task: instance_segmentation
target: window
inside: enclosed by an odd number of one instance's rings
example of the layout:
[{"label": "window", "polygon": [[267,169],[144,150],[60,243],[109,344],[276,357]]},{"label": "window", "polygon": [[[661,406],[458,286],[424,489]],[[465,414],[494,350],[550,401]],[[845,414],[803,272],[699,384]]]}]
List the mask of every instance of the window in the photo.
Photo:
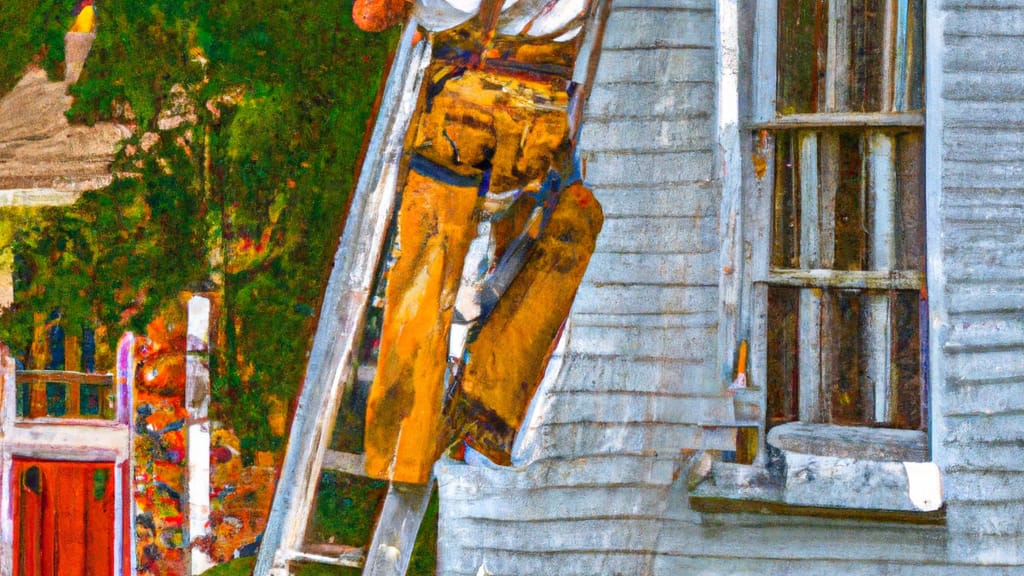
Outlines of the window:
[{"label": "window", "polygon": [[[750,92],[751,110],[741,194],[746,283],[736,333],[750,340],[750,381],[736,378],[737,464],[705,454],[690,468],[690,506],[699,511],[742,510],[824,515],[860,510],[864,517],[943,522],[940,470],[929,460],[927,429],[927,297],[925,270],[923,0],[749,0],[757,6]],[[726,239],[726,253],[737,254],[735,236]],[[731,187],[723,182],[727,205]],[[732,310],[727,297],[722,310]]]},{"label": "window", "polygon": [[[927,424],[923,362],[926,341],[923,166],[922,5],[921,0],[778,0],[775,77],[754,85],[755,98],[769,100],[755,126],[756,169],[768,213],[761,217],[767,239],[755,267],[755,314],[765,319],[754,339],[756,372],[764,376],[766,429],[792,422],[923,430]],[[782,433],[770,437],[785,443]],[[926,440],[921,433],[907,439]]]}]

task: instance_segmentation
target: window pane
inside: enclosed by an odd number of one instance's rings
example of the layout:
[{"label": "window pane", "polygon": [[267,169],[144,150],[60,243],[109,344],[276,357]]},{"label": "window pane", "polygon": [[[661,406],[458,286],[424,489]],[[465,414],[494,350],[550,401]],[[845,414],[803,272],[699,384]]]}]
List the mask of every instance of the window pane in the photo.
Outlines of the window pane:
[{"label": "window pane", "polygon": [[797,420],[799,415],[798,383],[799,379],[798,344],[798,327],[799,289],[769,287],[768,292],[767,349],[767,367],[768,389],[767,405],[768,427],[783,423]]},{"label": "window pane", "polygon": [[27,417],[31,412],[31,398],[32,394],[31,385],[28,383],[18,383],[16,386],[16,415],[19,417]]},{"label": "window pane", "polygon": [[783,131],[776,134],[775,181],[773,199],[772,266],[783,268],[799,268],[800,217],[797,163],[798,154],[796,133]]},{"label": "window pane", "polygon": [[778,55],[777,111],[784,114],[815,112],[819,110],[819,93],[823,93],[822,83],[824,76],[824,55],[827,33],[827,2],[823,0],[779,0],[778,27],[779,32]]},{"label": "window pane", "polygon": [[898,136],[896,150],[898,207],[896,216],[897,220],[896,246],[897,252],[896,267],[901,269],[925,271],[925,232],[923,150],[923,138],[921,132],[913,132]]},{"label": "window pane", "polygon": [[836,357],[838,365],[833,372],[836,379],[828,383],[830,403],[829,410],[831,421],[836,424],[855,425],[866,422],[868,414],[866,408],[870,399],[871,390],[866,386],[860,386],[863,380],[862,361],[862,292],[854,290],[838,290],[833,292],[834,297],[825,300],[831,304],[830,316],[835,323],[832,332],[841,352]]},{"label": "window pane", "polygon": [[81,384],[79,388],[79,400],[80,404],[79,411],[80,415],[87,416],[96,416],[100,415],[101,402],[100,404],[102,386],[90,384]]},{"label": "window pane", "polygon": [[47,415],[59,417],[66,415],[66,385],[62,383],[48,382],[46,386]]},{"label": "window pane", "polygon": [[[923,0],[833,0],[833,38],[829,37],[829,0],[778,0],[777,110],[780,115],[829,111],[869,112],[923,110]],[[834,78],[834,87],[838,92],[835,102],[826,106],[827,78]],[[832,50],[829,55],[829,43],[836,43]]]},{"label": "window pane", "polygon": [[849,111],[880,111],[882,102],[883,48],[885,12],[885,0],[851,0],[850,5],[850,76],[848,100]]},{"label": "window pane", "polygon": [[924,97],[923,93],[924,77],[924,0],[909,0],[908,16],[907,55],[907,85],[906,110],[924,110]]},{"label": "window pane", "polygon": [[927,420],[922,413],[923,380],[922,375],[922,351],[920,343],[922,309],[924,305],[917,293],[909,292],[898,292],[894,299],[893,352],[893,368],[892,390],[894,405],[894,418],[893,427],[909,429],[925,429]]},{"label": "window pane", "polygon": [[839,172],[836,199],[835,228],[835,255],[833,268],[839,270],[865,270],[867,262],[867,224],[865,216],[864,162],[862,134],[845,132],[839,134],[838,163]]}]

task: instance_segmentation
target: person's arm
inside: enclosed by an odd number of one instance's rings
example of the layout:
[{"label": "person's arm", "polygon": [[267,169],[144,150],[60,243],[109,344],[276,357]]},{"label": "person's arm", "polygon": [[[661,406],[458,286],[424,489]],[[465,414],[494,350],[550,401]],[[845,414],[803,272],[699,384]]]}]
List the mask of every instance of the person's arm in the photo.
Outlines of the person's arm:
[{"label": "person's arm", "polygon": [[384,30],[404,20],[411,6],[411,1],[405,0],[355,0],[352,11],[353,20],[360,29],[370,32],[376,32]]}]

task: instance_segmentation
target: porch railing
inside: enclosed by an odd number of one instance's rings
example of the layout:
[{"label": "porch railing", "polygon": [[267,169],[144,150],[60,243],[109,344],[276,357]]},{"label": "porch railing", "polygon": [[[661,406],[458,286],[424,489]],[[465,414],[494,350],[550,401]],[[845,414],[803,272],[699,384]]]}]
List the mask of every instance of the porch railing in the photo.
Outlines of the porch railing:
[{"label": "porch railing", "polygon": [[44,418],[58,418],[114,420],[117,416],[117,398],[113,375],[86,373],[70,371],[26,370],[16,372],[16,420],[26,420]]}]

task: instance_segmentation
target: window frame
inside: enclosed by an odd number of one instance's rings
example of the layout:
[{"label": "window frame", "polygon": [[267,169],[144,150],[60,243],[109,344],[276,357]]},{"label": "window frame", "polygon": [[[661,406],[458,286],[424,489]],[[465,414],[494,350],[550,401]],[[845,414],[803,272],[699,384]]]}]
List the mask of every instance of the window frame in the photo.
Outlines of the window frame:
[{"label": "window frame", "polygon": [[[890,290],[926,290],[925,273],[896,269],[895,245],[898,160],[895,153],[898,130],[912,130],[924,135],[924,110],[908,111],[907,84],[909,78],[907,40],[914,32],[907,27],[910,0],[886,0],[887,12],[895,17],[885,19],[883,37],[891,38],[883,49],[882,93],[879,112],[843,112],[840,79],[848,73],[848,31],[841,27],[846,16],[838,13],[849,6],[850,0],[829,1],[827,23],[827,61],[836,65],[826,67],[821,112],[784,114],[778,111],[779,0],[758,0],[754,26],[754,71],[751,86],[752,115],[751,121],[754,155],[766,162],[760,173],[744,180],[754,185],[750,224],[754,232],[749,304],[752,310],[750,369],[751,379],[761,390],[760,419],[767,419],[767,357],[768,289],[773,286],[788,286],[800,289],[799,342],[818,354],[801,355],[799,362],[799,423],[820,423],[825,409],[822,388],[827,385],[818,356],[826,352],[820,339],[822,298],[813,287],[868,286]],[[867,142],[864,162],[872,176],[864,191],[886,210],[874,210],[868,223],[871,238],[884,238],[868,251],[868,271],[842,272],[824,269],[818,247],[834,243],[819,226],[821,215],[827,215],[826,199],[818,200],[819,177],[830,177],[818,172],[819,148],[829,147],[833,135],[843,128],[856,130]],[[775,136],[782,131],[791,131],[799,149],[800,179],[794,185],[801,189],[800,263],[797,269],[782,269],[771,266]],[[874,313],[869,312],[871,357],[867,366],[868,376],[874,384],[874,396],[887,398],[891,395],[890,368],[892,357],[889,316],[876,311],[890,308],[890,295],[877,293],[867,296]],[[892,421],[889,402],[874,404],[873,423],[884,426]],[[927,329],[921,329],[921,348],[927,350]],[[922,395],[926,397],[928,375],[923,373]],[[764,451],[765,423],[761,424],[761,455]]]},{"label": "window frame", "polygon": [[[754,0],[752,24],[733,0],[718,0],[718,132],[720,140],[717,163],[724,168],[721,177],[723,199],[720,226],[722,238],[719,343],[720,378],[734,398],[738,456],[743,444],[756,444],[756,456],[749,465],[724,462],[712,453],[696,457],[689,481],[691,506],[705,512],[742,511],[745,502],[754,504],[751,509],[771,510],[775,513],[826,515],[822,511],[838,508],[872,517],[943,522],[941,479],[935,460],[932,389],[926,384],[942,373],[936,361],[936,340],[927,328],[940,318],[944,303],[930,298],[927,318],[922,318],[921,345],[930,361],[920,367],[924,385],[921,402],[929,405],[928,461],[909,462],[872,460],[870,456],[818,457],[820,466],[848,465],[859,474],[883,479],[902,466],[906,471],[885,497],[914,501],[914,506],[895,509],[868,501],[843,501],[843,496],[790,498],[785,451],[767,448],[767,293],[771,276],[771,220],[774,186],[772,163],[775,149],[773,131],[788,130],[811,132],[841,128],[863,129],[865,133],[890,134],[909,129],[919,132],[924,149],[921,161],[934,161],[937,130],[925,123],[925,111],[874,113],[823,113],[782,115],[776,114],[778,38],[777,33],[778,1]],[[920,193],[926,227],[923,250],[927,270],[909,275],[864,273],[863,282],[897,283],[901,289],[941,289],[938,270],[933,270],[938,200],[935,175],[925,172]],[[922,44],[928,44],[929,56],[922,64],[929,80],[922,87],[923,100],[937,103],[938,93],[932,73],[939,64],[933,55],[934,37],[928,27],[935,1],[925,0]],[[752,31],[753,43],[741,47],[738,30]],[[732,377],[749,372],[749,387],[737,386]],[[749,341],[749,366],[737,365],[744,356],[742,341]],[[837,477],[821,483],[843,489],[843,480]],[[746,63],[736,57],[744,49],[752,58]],[[922,494],[927,491],[928,504],[920,505]],[[929,124],[937,116],[929,109]]]}]

